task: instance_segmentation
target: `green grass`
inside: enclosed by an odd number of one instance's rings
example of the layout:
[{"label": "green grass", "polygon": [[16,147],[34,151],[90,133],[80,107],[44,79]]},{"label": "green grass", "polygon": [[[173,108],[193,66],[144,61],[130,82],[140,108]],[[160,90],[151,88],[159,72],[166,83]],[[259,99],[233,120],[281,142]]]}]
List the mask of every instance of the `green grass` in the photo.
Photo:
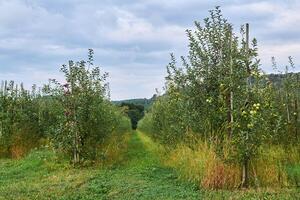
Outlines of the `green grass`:
[{"label": "green grass", "polygon": [[289,165],[287,168],[288,179],[292,182],[299,187],[300,187],[300,166],[299,164],[297,165]]},{"label": "green grass", "polygon": [[109,169],[102,169],[95,167],[76,169],[72,168],[67,161],[57,156],[54,152],[49,151],[35,151],[25,158],[17,161],[7,160],[0,160],[0,199],[77,199],[145,199],[207,199],[300,199],[299,190],[293,189],[288,189],[277,191],[256,191],[252,190],[248,191],[208,191],[200,190],[194,185],[178,179],[176,174],[172,169],[162,166],[157,155],[157,145],[149,138],[141,133],[134,132],[131,136],[126,154],[127,161],[125,164]]}]

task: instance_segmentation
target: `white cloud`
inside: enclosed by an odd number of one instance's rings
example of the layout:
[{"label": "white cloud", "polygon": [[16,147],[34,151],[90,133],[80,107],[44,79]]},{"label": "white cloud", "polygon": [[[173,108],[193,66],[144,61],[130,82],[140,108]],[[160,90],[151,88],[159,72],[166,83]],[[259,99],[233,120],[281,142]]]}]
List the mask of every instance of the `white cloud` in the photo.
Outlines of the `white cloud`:
[{"label": "white cloud", "polygon": [[148,97],[152,95],[156,87],[162,87],[165,74],[165,66],[169,61],[169,53],[173,52],[178,56],[187,53],[187,39],[185,35],[185,29],[192,28],[193,20],[199,20],[208,15],[208,10],[219,4],[224,10],[223,14],[237,27],[246,22],[251,22],[251,36],[257,37],[259,44],[259,50],[264,69],[269,70],[271,65],[270,56],[276,56],[280,64],[285,64],[289,55],[295,57],[296,64],[299,56],[300,28],[299,1],[274,1],[266,0],[262,1],[254,0],[243,1],[239,0],[217,1],[204,1],[192,0],[180,1],[174,0],[166,1],[156,0],[134,1],[118,0],[67,0],[63,1],[55,0],[48,1],[40,0],[0,0],[0,79],[15,79],[19,81],[23,80],[27,84],[46,82],[48,78],[62,76],[58,73],[59,65],[66,63],[68,59],[79,60],[86,58],[87,48],[95,48],[95,63],[104,66],[104,70],[110,72],[111,89],[113,99],[120,99],[134,97]]},{"label": "white cloud", "polygon": [[272,72],[271,61],[271,57],[275,57],[277,63],[280,70],[282,71],[284,70],[286,65],[289,65],[288,61],[288,57],[291,56],[294,58],[295,65],[295,69],[296,71],[300,71],[300,63],[299,56],[300,48],[300,44],[265,44],[264,46],[263,44],[259,51],[260,57],[265,67],[265,71],[270,72]]}]

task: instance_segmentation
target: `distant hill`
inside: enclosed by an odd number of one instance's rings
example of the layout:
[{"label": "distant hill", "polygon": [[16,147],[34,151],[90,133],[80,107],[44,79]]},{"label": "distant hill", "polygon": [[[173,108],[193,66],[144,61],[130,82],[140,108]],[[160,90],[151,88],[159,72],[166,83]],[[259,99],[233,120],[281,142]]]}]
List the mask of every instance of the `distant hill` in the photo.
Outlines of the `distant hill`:
[{"label": "distant hill", "polygon": [[158,96],[154,95],[150,99],[144,98],[131,99],[123,100],[116,101],[112,101],[113,104],[117,105],[121,105],[123,103],[131,104],[140,105],[144,107],[146,111],[149,107],[150,107],[156,98]]},{"label": "distant hill", "polygon": [[300,72],[294,72],[296,73],[280,74],[269,74],[267,75],[269,79],[274,85],[278,87],[282,87],[283,83],[284,83],[284,79],[287,77],[289,77],[296,81],[300,81]]},{"label": "distant hill", "polygon": [[137,127],[138,122],[144,115],[146,110],[152,105],[155,100],[157,96],[155,95],[153,95],[153,97],[149,99],[145,98],[131,99],[116,101],[112,101],[112,103],[118,106],[123,107],[126,114],[127,114],[131,121],[132,128],[134,131]]}]

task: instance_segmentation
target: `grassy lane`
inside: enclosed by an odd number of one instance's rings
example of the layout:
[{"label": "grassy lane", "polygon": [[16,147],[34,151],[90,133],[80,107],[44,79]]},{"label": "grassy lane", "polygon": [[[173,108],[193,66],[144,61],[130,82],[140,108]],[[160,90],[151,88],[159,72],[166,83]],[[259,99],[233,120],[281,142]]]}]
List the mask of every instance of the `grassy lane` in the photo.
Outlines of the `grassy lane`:
[{"label": "grassy lane", "polygon": [[103,171],[99,174],[85,186],[79,194],[74,196],[74,199],[85,196],[91,199],[97,198],[104,199],[165,199],[199,199],[199,192],[196,191],[193,186],[189,184],[185,184],[178,180],[172,171],[161,166],[155,152],[152,151],[155,147],[148,138],[140,133],[135,132],[132,137],[129,143],[127,155],[128,161],[127,165],[110,171]]},{"label": "grassy lane", "polygon": [[127,161],[125,165],[109,170],[89,168],[87,169],[73,169],[65,162],[61,162],[52,152],[34,152],[26,158],[18,161],[0,160],[0,199],[98,199],[199,199],[199,194],[192,185],[183,183],[177,179],[172,171],[161,166],[158,159],[153,150],[155,147],[149,138],[140,133],[134,132],[128,144]]},{"label": "grassy lane", "polygon": [[154,200],[158,199],[167,200],[185,199],[189,200],[198,199],[300,199],[299,191],[296,190],[276,192],[272,191],[227,191],[221,190],[217,191],[197,190],[195,186],[178,179],[175,172],[161,165],[157,151],[158,147],[152,141],[149,137],[139,132],[133,132],[130,137],[128,148],[125,156],[127,161],[121,166],[109,169],[90,168],[74,169],[65,161],[52,152],[46,151],[39,151],[31,153],[28,157],[18,161],[4,160],[0,160],[0,200],[13,199],[63,199],[67,200],[72,199],[76,200],[83,199],[98,199],[109,200],[118,199],[122,200],[133,199],[143,200],[148,199]]}]

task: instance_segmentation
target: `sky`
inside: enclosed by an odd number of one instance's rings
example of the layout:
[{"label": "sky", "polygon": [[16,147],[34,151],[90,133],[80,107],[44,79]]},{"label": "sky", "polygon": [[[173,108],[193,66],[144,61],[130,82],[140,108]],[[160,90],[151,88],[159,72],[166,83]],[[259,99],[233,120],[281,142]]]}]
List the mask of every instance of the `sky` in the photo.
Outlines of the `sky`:
[{"label": "sky", "polygon": [[282,70],[288,63],[288,55],[294,58],[296,71],[300,71],[300,0],[225,0],[221,1],[207,0],[0,0],[0,80],[14,80],[18,82],[22,82],[28,87],[33,84],[41,85],[47,82],[50,77],[63,81],[63,77],[59,70],[60,66],[70,60],[78,61],[87,58],[88,49],[92,48],[95,52],[95,64],[100,66],[102,70],[108,72],[112,100],[118,100],[132,98],[150,98],[155,92],[157,88],[161,93],[166,73],[166,66],[170,60],[170,53],[174,53],[177,58],[188,55],[188,42],[185,31],[187,29],[194,29],[194,21],[201,21],[208,15],[208,11],[216,6],[221,6],[223,14],[234,26],[236,32],[244,23],[250,23],[250,37],[254,37],[258,40],[259,54],[263,71],[272,72],[271,56],[275,56],[278,64]]}]

